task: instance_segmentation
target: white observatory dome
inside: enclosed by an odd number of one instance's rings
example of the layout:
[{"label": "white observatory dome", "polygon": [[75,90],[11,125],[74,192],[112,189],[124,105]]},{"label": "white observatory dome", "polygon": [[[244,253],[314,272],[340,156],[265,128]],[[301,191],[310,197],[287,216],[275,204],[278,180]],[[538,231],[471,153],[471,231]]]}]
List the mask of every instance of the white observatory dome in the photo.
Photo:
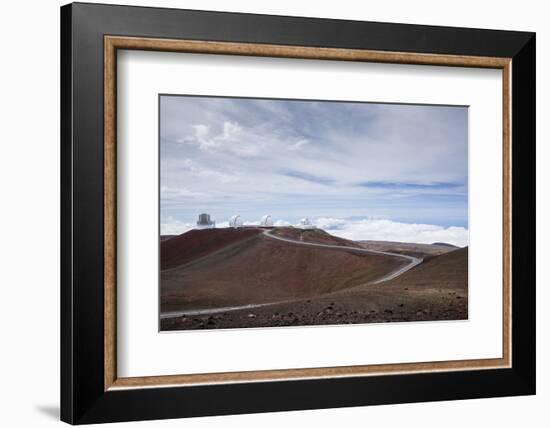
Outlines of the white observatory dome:
[{"label": "white observatory dome", "polygon": [[315,226],[311,224],[310,220],[306,217],[302,219],[301,219],[298,225],[299,228],[304,229],[314,229],[315,227]]},{"label": "white observatory dome", "polygon": [[240,215],[235,215],[231,217],[229,221],[229,227],[238,228],[243,226],[243,221]]},{"label": "white observatory dome", "polygon": [[274,223],[272,217],[269,215],[265,215],[261,218],[260,222],[260,226],[263,227],[273,227]]}]

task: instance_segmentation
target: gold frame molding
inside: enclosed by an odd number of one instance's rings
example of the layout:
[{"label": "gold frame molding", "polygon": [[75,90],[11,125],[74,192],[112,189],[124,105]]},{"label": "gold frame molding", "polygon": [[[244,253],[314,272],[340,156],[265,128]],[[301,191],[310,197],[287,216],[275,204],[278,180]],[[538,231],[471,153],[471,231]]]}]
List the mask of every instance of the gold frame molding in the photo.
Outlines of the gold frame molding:
[{"label": "gold frame molding", "polygon": [[[104,41],[104,357],[104,390],[152,387],[185,386],[208,384],[292,380],[318,378],[356,377],[360,376],[487,369],[511,368],[511,337],[512,333],[511,304],[511,185],[512,181],[511,162],[511,58],[427,54],[294,46],[146,38],[105,36]],[[116,163],[116,123],[117,49],[272,57],[407,64],[467,67],[501,69],[503,85],[503,320],[502,328],[503,345],[502,358],[373,365],[215,373],[118,378],[116,363],[116,204],[117,174]]]}]

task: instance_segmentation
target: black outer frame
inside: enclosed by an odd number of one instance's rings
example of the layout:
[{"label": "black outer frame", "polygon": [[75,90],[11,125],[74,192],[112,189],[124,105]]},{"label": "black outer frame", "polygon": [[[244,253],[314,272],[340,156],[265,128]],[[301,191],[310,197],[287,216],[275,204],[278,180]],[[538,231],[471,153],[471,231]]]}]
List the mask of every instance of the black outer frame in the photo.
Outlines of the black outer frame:
[{"label": "black outer frame", "polygon": [[[75,3],[61,7],[61,420],[77,424],[323,408],[535,394],[535,37],[533,33],[260,15]],[[512,368],[504,369],[327,379],[304,380],[108,391],[104,393],[103,190],[103,35],[110,35],[312,46],[458,55],[512,57],[512,243]]]}]

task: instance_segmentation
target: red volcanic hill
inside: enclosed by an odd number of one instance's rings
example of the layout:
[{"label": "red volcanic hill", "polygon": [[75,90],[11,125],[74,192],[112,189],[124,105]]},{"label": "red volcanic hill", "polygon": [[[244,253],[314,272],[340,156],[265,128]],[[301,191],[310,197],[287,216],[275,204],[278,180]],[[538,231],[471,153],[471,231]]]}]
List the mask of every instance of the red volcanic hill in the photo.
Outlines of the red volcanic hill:
[{"label": "red volcanic hill", "polygon": [[256,235],[263,232],[258,228],[245,228],[239,229],[225,228],[223,229],[214,229],[192,230],[180,235],[161,241],[161,270],[169,269],[174,267],[179,266],[233,244]]},{"label": "red volcanic hill", "polygon": [[321,229],[302,229],[290,227],[279,227],[272,230],[273,235],[300,241],[318,243],[323,244],[345,246],[357,248],[363,248],[359,243],[332,235]]},{"label": "red volcanic hill", "polygon": [[381,284],[387,288],[398,287],[406,285],[412,285],[415,287],[429,287],[442,289],[447,288],[455,288],[467,291],[468,281],[468,247],[454,250],[428,259],[423,263],[415,268],[392,280]]},{"label": "red volcanic hill", "polygon": [[[367,283],[407,264],[406,260],[397,257],[302,245],[275,239],[265,235],[262,228],[243,228],[239,229],[211,229],[191,231],[161,243],[161,311],[193,310],[277,302],[314,297],[327,293]],[[305,231],[291,228],[275,228],[270,231],[275,235],[298,241],[357,247],[354,242],[332,236],[319,229]]]}]

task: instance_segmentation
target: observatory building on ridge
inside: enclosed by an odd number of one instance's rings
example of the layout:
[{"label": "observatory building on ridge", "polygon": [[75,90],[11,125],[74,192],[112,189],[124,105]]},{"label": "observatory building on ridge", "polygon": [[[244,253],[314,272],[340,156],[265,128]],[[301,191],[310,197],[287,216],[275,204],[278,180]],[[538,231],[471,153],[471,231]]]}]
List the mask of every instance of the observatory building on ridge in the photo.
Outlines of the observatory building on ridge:
[{"label": "observatory building on ridge", "polygon": [[297,226],[298,228],[306,230],[316,229],[316,226],[313,225],[307,217],[302,219],[301,219],[298,225]]},{"label": "observatory building on ridge", "polygon": [[229,227],[238,228],[243,227],[243,221],[240,215],[235,215],[231,217],[229,221]]},{"label": "observatory building on ridge", "polygon": [[271,215],[265,215],[261,218],[260,223],[260,227],[273,227],[274,225],[273,219],[272,219]]},{"label": "observatory building on ridge", "polygon": [[211,220],[210,215],[206,213],[201,213],[196,224],[198,229],[203,229],[214,228],[215,226],[215,221]]}]

